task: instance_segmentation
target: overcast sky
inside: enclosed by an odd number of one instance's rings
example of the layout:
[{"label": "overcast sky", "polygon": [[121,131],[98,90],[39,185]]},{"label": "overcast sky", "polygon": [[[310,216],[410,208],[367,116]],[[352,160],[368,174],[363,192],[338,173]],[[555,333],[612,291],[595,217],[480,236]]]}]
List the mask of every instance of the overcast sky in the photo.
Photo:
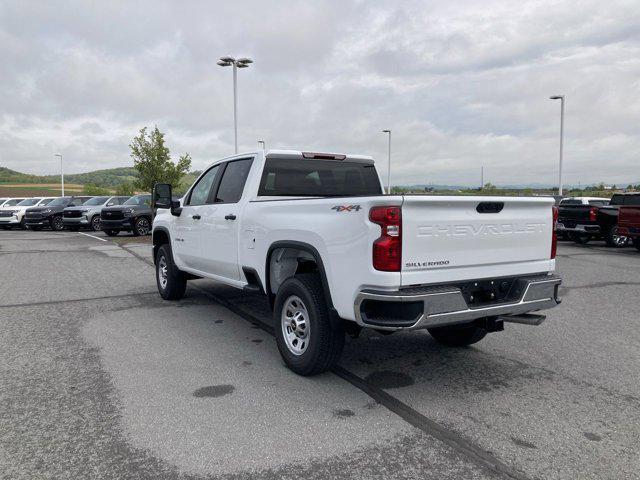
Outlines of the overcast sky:
[{"label": "overcast sky", "polygon": [[0,165],[29,173],[48,174],[59,172],[53,153],[62,152],[68,173],[131,165],[128,144],[141,127],[157,125],[164,132],[173,155],[190,152],[196,169],[233,152],[232,71],[215,65],[219,55],[249,56],[256,63],[239,72],[239,138],[241,151],[256,150],[258,139],[264,139],[269,147],[372,154],[382,171],[386,173],[386,128],[392,129],[392,183],[478,184],[481,164],[485,166],[485,180],[495,183],[553,183],[557,180],[560,103],[547,98],[554,94],[566,94],[565,151],[565,182],[640,182],[640,7],[637,0],[627,2],[451,1],[416,2],[332,1],[137,2],[97,1],[61,2],[0,0]]}]

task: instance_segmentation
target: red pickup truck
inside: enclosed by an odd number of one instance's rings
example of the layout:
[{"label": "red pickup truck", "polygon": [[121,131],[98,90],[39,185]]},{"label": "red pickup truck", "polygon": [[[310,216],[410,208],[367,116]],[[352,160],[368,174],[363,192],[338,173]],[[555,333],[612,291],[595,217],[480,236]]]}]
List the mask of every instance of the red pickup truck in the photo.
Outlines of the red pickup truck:
[{"label": "red pickup truck", "polygon": [[640,250],[640,206],[621,206],[619,209],[618,224],[617,232],[621,235],[631,238],[636,249]]}]

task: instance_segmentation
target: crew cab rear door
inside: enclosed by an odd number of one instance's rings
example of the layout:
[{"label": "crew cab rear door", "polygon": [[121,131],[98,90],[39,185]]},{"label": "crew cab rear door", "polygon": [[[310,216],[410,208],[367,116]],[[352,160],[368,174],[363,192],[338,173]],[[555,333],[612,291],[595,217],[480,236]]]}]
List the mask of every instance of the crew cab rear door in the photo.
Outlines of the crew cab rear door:
[{"label": "crew cab rear door", "polygon": [[239,228],[241,209],[241,200],[243,196],[245,184],[253,162],[253,157],[233,160],[221,164],[221,171],[208,203],[202,210],[199,235],[200,245],[200,256],[197,268],[201,271],[233,280],[239,280],[241,275],[238,263]]},{"label": "crew cab rear door", "polygon": [[507,276],[514,273],[528,273],[545,272],[549,270],[553,227],[552,212],[553,198],[466,197],[462,196],[446,197],[409,195],[404,197],[402,208],[402,285],[451,282],[456,280]]}]

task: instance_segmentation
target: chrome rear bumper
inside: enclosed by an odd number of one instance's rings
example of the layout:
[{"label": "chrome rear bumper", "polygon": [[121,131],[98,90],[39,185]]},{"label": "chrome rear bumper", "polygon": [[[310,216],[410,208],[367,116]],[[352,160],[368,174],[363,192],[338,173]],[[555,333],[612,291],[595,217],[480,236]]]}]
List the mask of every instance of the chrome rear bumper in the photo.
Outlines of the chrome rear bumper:
[{"label": "chrome rear bumper", "polygon": [[[356,321],[360,326],[386,330],[415,329],[430,328],[465,323],[484,317],[506,317],[554,307],[561,302],[558,298],[558,289],[562,279],[556,275],[536,275],[518,278],[514,283],[514,289],[508,300],[476,307],[470,307],[464,297],[460,288],[453,286],[434,286],[416,287],[390,292],[385,291],[363,290],[357,296],[354,304]],[[368,318],[362,307],[367,300],[371,300],[384,303],[393,310],[393,303],[398,302],[411,305],[408,319],[406,312],[403,319],[394,321],[392,313],[389,317],[387,308],[387,318]],[[411,311],[415,312],[414,318],[411,318]]]}]

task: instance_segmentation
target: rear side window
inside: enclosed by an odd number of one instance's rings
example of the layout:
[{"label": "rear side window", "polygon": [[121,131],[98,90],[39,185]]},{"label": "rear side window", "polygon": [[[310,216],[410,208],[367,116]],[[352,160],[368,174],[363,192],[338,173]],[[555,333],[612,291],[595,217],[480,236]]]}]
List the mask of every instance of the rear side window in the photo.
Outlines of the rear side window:
[{"label": "rear side window", "polygon": [[590,200],[589,203],[589,205],[596,206],[603,206],[608,204],[608,202],[603,200]]},{"label": "rear side window", "polygon": [[259,196],[345,196],[378,195],[382,193],[380,182],[373,164],[367,164],[355,162],[333,160],[287,159],[271,158],[266,160],[259,190]]},{"label": "rear side window", "polygon": [[640,195],[626,195],[624,199],[624,205],[632,205],[636,206],[640,205]]},{"label": "rear side window", "polygon": [[198,205],[202,205],[209,203],[208,200],[217,175],[221,166],[217,165],[210,169],[200,178],[191,191],[187,204],[193,206]]},{"label": "rear side window", "polygon": [[583,201],[579,200],[571,199],[565,199],[567,200],[562,200],[559,204],[563,206],[568,205],[581,205]]},{"label": "rear side window", "polygon": [[244,159],[227,163],[215,197],[215,203],[235,203],[239,201],[242,195],[243,189],[251,167],[253,159]]}]

